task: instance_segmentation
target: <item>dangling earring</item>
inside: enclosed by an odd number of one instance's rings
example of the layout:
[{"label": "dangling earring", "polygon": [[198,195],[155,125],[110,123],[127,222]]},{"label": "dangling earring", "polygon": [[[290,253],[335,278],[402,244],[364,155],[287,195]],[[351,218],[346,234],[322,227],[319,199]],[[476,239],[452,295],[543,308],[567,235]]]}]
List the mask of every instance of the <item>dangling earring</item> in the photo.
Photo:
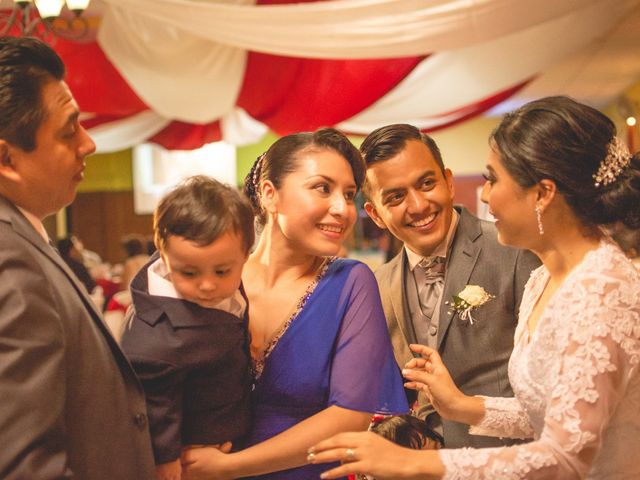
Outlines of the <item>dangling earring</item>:
[{"label": "dangling earring", "polygon": [[542,209],[539,203],[535,204],[535,209],[537,221],[538,230],[540,235],[544,235],[544,230],[542,220]]}]

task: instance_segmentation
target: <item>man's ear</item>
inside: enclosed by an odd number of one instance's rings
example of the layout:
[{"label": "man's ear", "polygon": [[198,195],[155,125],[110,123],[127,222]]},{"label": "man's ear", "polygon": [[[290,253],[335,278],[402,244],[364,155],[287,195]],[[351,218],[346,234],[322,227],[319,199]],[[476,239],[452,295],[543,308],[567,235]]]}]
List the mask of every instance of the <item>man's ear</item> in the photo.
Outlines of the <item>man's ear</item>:
[{"label": "man's ear", "polygon": [[451,198],[454,198],[455,194],[455,190],[452,171],[448,168],[445,168],[444,173],[444,177],[450,193]]},{"label": "man's ear", "polygon": [[377,211],[373,203],[367,200],[364,204],[364,208],[366,212],[369,216],[379,228],[383,229],[387,229],[387,228],[384,222]]},{"label": "man's ear", "polygon": [[0,176],[7,180],[13,181],[14,182],[19,180],[19,175],[15,167],[14,159],[12,156],[12,151],[13,149],[9,143],[5,140],[0,139]]}]

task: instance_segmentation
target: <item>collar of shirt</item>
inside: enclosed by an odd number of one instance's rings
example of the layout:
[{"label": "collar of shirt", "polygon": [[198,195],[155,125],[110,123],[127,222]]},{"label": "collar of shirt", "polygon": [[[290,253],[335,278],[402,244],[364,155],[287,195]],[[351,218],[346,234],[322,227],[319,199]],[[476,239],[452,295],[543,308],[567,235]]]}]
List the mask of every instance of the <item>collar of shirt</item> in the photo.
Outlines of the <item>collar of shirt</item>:
[{"label": "collar of shirt", "polygon": [[45,241],[47,243],[51,242],[45,228],[41,220],[33,214],[29,212],[21,207],[16,205],[18,209],[27,219],[38,233]]},{"label": "collar of shirt", "polygon": [[453,208],[452,220],[446,237],[434,250],[432,255],[424,257],[414,252],[405,244],[404,246],[411,272],[414,271],[415,267],[424,259],[429,260],[433,257],[442,257],[446,259],[459,221],[459,213]]},{"label": "collar of shirt", "polygon": [[[161,257],[149,266],[147,272],[149,295],[161,296],[178,299],[182,299],[172,283],[169,279],[169,272]],[[218,303],[213,308],[227,312],[239,317],[243,316],[246,309],[246,302],[239,290],[236,290],[233,296],[225,298]]]}]

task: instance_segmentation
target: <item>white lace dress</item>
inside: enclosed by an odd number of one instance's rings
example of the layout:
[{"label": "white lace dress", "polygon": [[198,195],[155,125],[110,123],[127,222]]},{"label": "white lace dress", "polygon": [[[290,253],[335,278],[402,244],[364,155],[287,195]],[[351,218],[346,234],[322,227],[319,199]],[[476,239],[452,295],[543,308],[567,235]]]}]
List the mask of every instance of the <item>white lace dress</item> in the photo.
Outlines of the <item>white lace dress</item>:
[{"label": "white lace dress", "polygon": [[588,253],[551,298],[530,339],[526,321],[550,277],[543,266],[534,271],[526,287],[520,310],[520,322],[515,335],[515,345],[509,365],[509,376],[516,398],[485,398],[486,415],[480,424],[472,428],[470,433],[515,438],[534,438],[532,442],[509,447],[482,449],[441,450],[440,455],[446,470],[445,479],[640,479],[640,375],[638,369],[640,357],[640,274],[618,248],[604,239],[597,249]]}]

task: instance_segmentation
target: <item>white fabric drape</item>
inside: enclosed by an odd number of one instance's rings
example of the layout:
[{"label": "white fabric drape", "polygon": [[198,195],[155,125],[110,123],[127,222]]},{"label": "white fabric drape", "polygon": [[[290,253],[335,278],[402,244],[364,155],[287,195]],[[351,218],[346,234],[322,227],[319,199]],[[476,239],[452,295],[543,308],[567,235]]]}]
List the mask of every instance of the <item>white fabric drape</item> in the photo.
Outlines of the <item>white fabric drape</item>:
[{"label": "white fabric drape", "polygon": [[[116,152],[145,142],[170,124],[171,120],[165,118],[150,110],[127,118],[99,125],[88,130],[96,145],[97,152],[102,153]],[[231,112],[220,119],[220,126],[224,141],[233,145],[240,146],[256,143],[268,132],[268,127],[252,118],[241,108],[235,107]]]},{"label": "white fabric drape", "polygon": [[100,153],[107,153],[116,152],[144,142],[167,126],[171,121],[163,117],[152,111],[145,111],[124,119],[111,122],[101,125],[89,129],[89,133],[96,145],[96,151]]},{"label": "white fabric drape", "polygon": [[[417,55],[466,46],[496,38],[598,3],[605,3],[601,0],[537,0],[534,4],[529,0],[338,0],[297,4],[252,6],[240,1],[218,0],[103,0],[111,10],[120,10],[118,21],[135,27],[123,32],[133,44],[141,40],[152,40],[149,29],[141,28],[144,23],[173,26],[192,36],[241,49],[283,55],[310,58],[389,58]],[[101,43],[108,39],[102,34]]]},{"label": "white fabric drape", "polygon": [[[195,35],[187,29],[175,27],[173,23],[130,13],[127,8],[106,8],[98,36],[98,40],[104,52],[114,65],[123,75],[141,99],[161,116],[188,122],[207,123],[215,120],[232,110],[242,84],[246,61],[246,50],[226,46]],[[237,3],[253,3],[252,0],[228,0]],[[123,2],[129,7],[139,2]],[[156,4],[149,4],[150,11],[154,11]]]},{"label": "white fabric drape", "polygon": [[[487,42],[460,49],[434,54],[426,59],[393,90],[356,116],[338,125],[342,130],[366,135],[375,128],[392,123],[410,123],[422,129],[427,129],[462,118],[465,106],[527,80],[550,65],[585,46],[606,32],[621,19],[629,9],[625,2],[609,2],[603,1],[584,9],[524,30]],[[442,92],[438,96],[433,92]]]}]

